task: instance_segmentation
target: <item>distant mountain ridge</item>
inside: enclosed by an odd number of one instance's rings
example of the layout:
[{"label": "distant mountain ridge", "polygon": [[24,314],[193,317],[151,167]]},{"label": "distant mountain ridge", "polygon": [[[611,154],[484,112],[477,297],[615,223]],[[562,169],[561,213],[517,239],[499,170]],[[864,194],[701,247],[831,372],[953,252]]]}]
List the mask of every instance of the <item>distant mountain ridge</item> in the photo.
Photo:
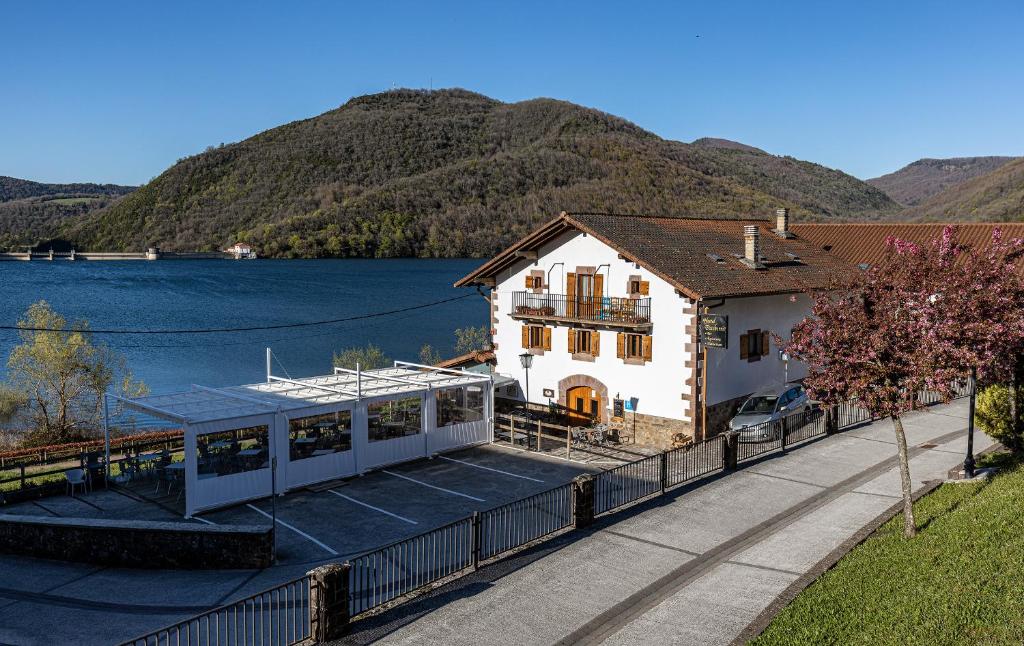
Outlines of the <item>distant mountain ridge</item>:
[{"label": "distant mountain ridge", "polygon": [[690,144],[662,139],[620,118],[563,101],[539,99],[507,104],[469,91],[454,89],[437,91],[399,90],[354,98],[337,109],[262,132],[250,138],[181,160],[149,183],[107,207],[67,220],[60,233],[85,249],[138,250],[152,244],[170,250],[213,250],[240,239],[253,244],[261,255],[279,257],[360,256],[485,256],[496,252],[559,211],[647,212],[684,215],[767,216],[778,206],[788,206],[797,218],[876,218],[896,212],[900,207],[881,191],[845,173],[808,162],[772,155],[745,145],[709,139]]},{"label": "distant mountain ridge", "polygon": [[62,224],[72,217],[83,217],[94,210],[108,206],[117,198],[133,191],[136,187],[111,184],[79,183],[59,184],[38,182],[0,175],[0,251],[35,245],[56,236]]},{"label": "distant mountain ridge", "polygon": [[976,221],[1024,221],[1024,158],[1015,158],[986,173],[956,184],[903,212],[901,217],[922,221],[953,220]]},{"label": "distant mountain ridge", "polygon": [[892,173],[868,180],[867,182],[883,191],[898,203],[907,206],[916,206],[941,193],[971,179],[990,173],[1016,158],[1000,156],[986,156],[939,159],[924,158],[914,162]]}]

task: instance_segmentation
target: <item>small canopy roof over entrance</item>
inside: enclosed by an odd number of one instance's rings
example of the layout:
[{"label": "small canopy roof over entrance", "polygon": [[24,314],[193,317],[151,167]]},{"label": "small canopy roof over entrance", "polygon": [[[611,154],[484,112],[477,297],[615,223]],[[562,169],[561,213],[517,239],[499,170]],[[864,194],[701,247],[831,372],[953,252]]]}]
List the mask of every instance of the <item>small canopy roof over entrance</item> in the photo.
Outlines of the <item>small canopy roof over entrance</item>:
[{"label": "small canopy roof over entrance", "polygon": [[[178,490],[185,499],[185,516],[305,486],[358,474],[373,469],[493,440],[493,379],[487,374],[397,362],[391,367],[366,371],[335,369],[335,374],[295,379],[268,374],[264,383],[218,388],[194,385],[187,391],[134,398],[107,396],[107,409],[131,412],[181,425],[183,449],[177,456],[164,456],[156,468],[168,491]],[[105,415],[108,465],[111,433],[148,430],[136,421],[123,425]]]}]

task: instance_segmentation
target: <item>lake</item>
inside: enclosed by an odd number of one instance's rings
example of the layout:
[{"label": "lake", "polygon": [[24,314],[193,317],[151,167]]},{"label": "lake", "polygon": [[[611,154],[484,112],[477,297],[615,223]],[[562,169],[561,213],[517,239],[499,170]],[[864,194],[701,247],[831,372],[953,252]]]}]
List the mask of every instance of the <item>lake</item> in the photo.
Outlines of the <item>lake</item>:
[{"label": "lake", "polygon": [[[14,325],[31,303],[43,299],[69,320],[86,319],[93,329],[187,329],[262,326],[346,318],[409,307],[469,294],[466,298],[430,308],[362,320],[295,329],[191,335],[96,336],[125,355],[132,372],[156,393],[188,388],[191,383],[218,386],[257,382],[265,379],[265,347],[273,348],[275,375],[307,376],[332,372],[332,352],[373,343],[393,359],[417,361],[421,346],[429,342],[445,357],[452,355],[455,328],[484,325],[488,319],[487,303],[471,290],[451,287],[455,281],[481,264],[479,259],[430,259],[352,260],[217,260],[0,262],[0,325]],[[0,330],[0,371],[4,368],[18,333]]]}]

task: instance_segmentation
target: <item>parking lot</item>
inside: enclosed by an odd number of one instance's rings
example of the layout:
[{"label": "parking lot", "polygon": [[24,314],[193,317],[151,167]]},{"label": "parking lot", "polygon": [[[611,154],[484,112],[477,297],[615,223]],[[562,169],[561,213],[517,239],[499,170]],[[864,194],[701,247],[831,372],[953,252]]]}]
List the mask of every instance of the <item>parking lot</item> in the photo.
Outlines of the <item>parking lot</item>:
[{"label": "parking lot", "polygon": [[[319,563],[346,558],[426,531],[464,517],[566,483],[580,473],[597,471],[600,467],[489,445],[383,469],[333,484],[321,490],[299,489],[276,499],[278,564],[263,571],[224,570],[220,571],[145,570],[110,568],[22,557],[0,555],[5,581],[0,590],[0,643],[110,643],[152,630],[196,614],[203,608],[220,605],[293,579]],[[183,520],[169,510],[116,490],[100,490],[76,497],[60,496],[0,508],[0,513],[73,517]],[[223,524],[270,524],[273,502],[265,499],[201,515],[190,522]],[[50,618],[52,629],[44,640],[35,621],[41,613]],[[78,626],[93,625],[92,635],[86,637]]]}]

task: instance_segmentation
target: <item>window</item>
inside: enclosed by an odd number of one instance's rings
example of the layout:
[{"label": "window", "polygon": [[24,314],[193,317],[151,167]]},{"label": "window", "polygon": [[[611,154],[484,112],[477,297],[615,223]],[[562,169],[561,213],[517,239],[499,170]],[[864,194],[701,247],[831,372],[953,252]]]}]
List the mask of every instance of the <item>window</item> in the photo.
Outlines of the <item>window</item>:
[{"label": "window", "polygon": [[652,336],[633,333],[619,333],[617,339],[617,356],[623,359],[628,363],[642,363],[652,360]]},{"label": "window", "polygon": [[627,292],[630,297],[639,297],[649,295],[649,281],[645,281],[641,279],[641,276],[635,275],[629,277],[627,288]]},{"label": "window", "polygon": [[437,391],[436,395],[437,401],[437,427],[442,427],[453,424],[482,421],[484,414],[484,401],[482,388],[478,386],[469,386],[467,387],[446,389]]},{"label": "window", "polygon": [[769,332],[755,329],[740,335],[740,358],[751,362],[760,360],[762,356],[767,356],[769,349]]},{"label": "window", "polygon": [[326,414],[289,420],[289,460],[294,461],[345,451],[351,450],[351,411],[340,411]]},{"label": "window", "polygon": [[200,478],[225,476],[269,467],[269,430],[266,425],[254,427],[224,431],[197,436],[197,448],[198,458],[197,471]]},{"label": "window", "polygon": [[525,288],[535,293],[540,293],[543,291],[544,285],[545,272],[542,270],[532,270],[525,278]]},{"label": "window", "polygon": [[374,442],[403,437],[420,433],[422,416],[421,405],[421,400],[419,396],[396,400],[392,400],[373,403],[368,406],[368,436],[369,442]]},{"label": "window", "polygon": [[524,325],[522,329],[522,347],[539,353],[551,349],[551,329],[544,326],[532,325]]},{"label": "window", "polygon": [[567,346],[568,352],[578,358],[588,359],[599,356],[600,344],[600,333],[595,330],[576,329],[570,328],[568,331],[568,341]]}]

